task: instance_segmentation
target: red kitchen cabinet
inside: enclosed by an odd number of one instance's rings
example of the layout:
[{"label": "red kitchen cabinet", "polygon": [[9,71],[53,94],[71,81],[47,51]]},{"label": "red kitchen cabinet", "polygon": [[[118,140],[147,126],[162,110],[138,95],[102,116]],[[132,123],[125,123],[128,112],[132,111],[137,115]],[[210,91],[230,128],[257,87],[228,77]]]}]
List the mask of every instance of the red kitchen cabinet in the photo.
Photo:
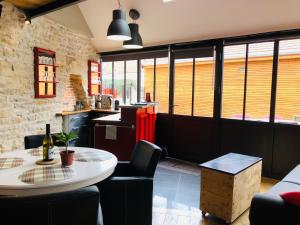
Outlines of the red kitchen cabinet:
[{"label": "red kitchen cabinet", "polygon": [[[133,150],[135,144],[140,140],[145,140],[151,142],[155,142],[155,127],[156,115],[155,110],[156,104],[150,104],[145,106],[120,106],[121,110],[120,119],[115,120],[111,120],[109,116],[96,119],[92,120],[94,124],[94,146],[97,148],[109,151],[116,155],[119,160],[130,160],[131,154]],[[106,132],[109,126],[116,126],[116,136],[115,140],[106,139]]]}]

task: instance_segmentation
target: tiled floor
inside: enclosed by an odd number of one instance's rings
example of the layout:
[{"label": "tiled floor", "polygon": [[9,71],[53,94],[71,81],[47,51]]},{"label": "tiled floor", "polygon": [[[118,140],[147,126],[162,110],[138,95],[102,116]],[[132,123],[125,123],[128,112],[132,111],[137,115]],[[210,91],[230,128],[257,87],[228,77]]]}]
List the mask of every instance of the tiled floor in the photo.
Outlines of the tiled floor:
[{"label": "tiled floor", "polygon": [[[226,223],[214,217],[208,216],[204,219],[199,208],[200,202],[200,170],[197,165],[175,160],[168,160],[160,163],[157,169],[154,180],[153,219],[153,225],[222,225]],[[248,210],[233,223],[235,225],[249,225],[248,214]],[[271,179],[263,179],[261,190],[263,192],[267,190],[277,182]]]}]

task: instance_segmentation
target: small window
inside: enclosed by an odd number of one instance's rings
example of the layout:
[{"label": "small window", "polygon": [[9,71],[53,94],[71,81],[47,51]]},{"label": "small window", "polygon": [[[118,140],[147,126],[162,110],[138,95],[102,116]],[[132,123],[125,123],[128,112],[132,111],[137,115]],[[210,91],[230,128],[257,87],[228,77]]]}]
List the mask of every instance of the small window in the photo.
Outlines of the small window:
[{"label": "small window", "polygon": [[130,61],[126,61],[126,103],[129,104],[136,103],[137,101],[137,64],[137,60],[128,60]]},{"label": "small window", "polygon": [[274,42],[265,42],[261,43],[249,44],[248,59],[248,66],[246,98],[246,106],[245,110],[246,116],[245,120],[253,120],[258,121],[269,122],[270,112],[271,91],[272,81],[273,54]]},{"label": "small window", "polygon": [[110,94],[112,91],[112,62],[102,62],[102,94]]},{"label": "small window", "polygon": [[159,103],[158,108],[158,112],[163,113],[168,113],[169,111],[169,60],[166,56],[165,58],[156,58],[156,88],[155,86],[156,91],[155,98],[154,100]]},{"label": "small window", "polygon": [[141,61],[141,101],[145,101],[146,99],[146,93],[149,93],[150,95],[150,100],[153,101],[154,101],[154,70],[155,72],[154,63],[154,59],[144,59],[142,60]]},{"label": "small window", "polygon": [[187,59],[176,59],[175,61],[175,65],[174,98],[174,114],[181,115],[191,115],[192,113],[192,97],[193,75],[193,59],[189,58]]},{"label": "small window", "polygon": [[296,39],[292,40],[288,40],[280,41],[279,46],[279,56],[278,69],[277,82],[276,99],[276,103],[275,122],[280,123],[300,124],[300,60],[300,39]]},{"label": "small window", "polygon": [[115,61],[114,64],[114,88],[113,93],[112,93],[115,100],[119,100],[122,104],[124,101],[124,61]]},{"label": "small window", "polygon": [[224,49],[224,71],[223,82],[222,105],[222,118],[252,120],[257,121],[269,122],[270,114],[271,89],[272,83],[273,52],[274,42],[264,42],[262,43],[246,44],[242,45],[226,46]]},{"label": "small window", "polygon": [[246,45],[236,45],[232,46],[224,46],[224,67],[223,78],[222,109],[222,118],[233,119],[243,119],[244,90],[245,74],[246,50]]},{"label": "small window", "polygon": [[207,57],[203,58],[196,58],[195,61],[195,73],[194,96],[194,116],[209,117],[213,117],[214,99],[214,86],[215,70],[214,57]]}]

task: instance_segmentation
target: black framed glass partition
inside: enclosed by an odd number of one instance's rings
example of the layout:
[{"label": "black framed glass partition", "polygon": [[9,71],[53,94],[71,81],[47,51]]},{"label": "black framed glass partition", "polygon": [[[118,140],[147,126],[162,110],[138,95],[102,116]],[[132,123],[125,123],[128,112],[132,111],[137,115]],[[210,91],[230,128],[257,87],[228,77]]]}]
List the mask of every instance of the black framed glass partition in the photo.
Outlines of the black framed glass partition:
[{"label": "black framed glass partition", "polygon": [[125,75],[125,65],[124,61],[117,61],[113,62],[114,66],[113,65],[114,70],[113,77],[113,83],[114,81],[113,89],[111,92],[115,100],[119,100],[121,102],[119,103],[124,103],[124,93],[125,87],[124,83]]},{"label": "black framed glass partition", "polygon": [[277,78],[276,94],[276,98],[275,123],[285,123],[298,125],[300,121],[300,39],[290,39],[288,40],[283,40],[279,41],[278,71]]},{"label": "black framed glass partition", "polygon": [[112,89],[113,77],[113,63],[111,62],[102,62],[101,65],[101,83],[102,81],[101,90],[102,94],[109,94]]},{"label": "black framed glass partition", "polygon": [[[112,80],[106,74],[102,82],[104,87],[111,88],[113,87],[114,98],[119,100],[124,104],[131,104],[136,102],[145,101],[146,93],[150,93],[151,101],[159,101],[160,104],[158,108],[159,112],[168,113],[168,107],[169,70],[168,50],[167,48],[157,51],[130,53],[126,54],[122,53],[116,54],[110,54],[101,56],[102,63],[107,69],[109,66],[113,67]],[[113,84],[111,84],[110,81],[113,80]]]},{"label": "black framed glass partition", "polygon": [[[213,117],[213,111],[221,112],[220,116],[216,114],[215,119],[219,118],[262,122],[298,124],[300,107],[298,99],[300,92],[298,88],[298,77],[300,66],[297,61],[300,54],[300,43],[299,39],[300,31],[288,31],[266,34],[211,40],[185,44],[179,44],[128,52],[121,51],[101,54],[102,64],[102,92],[106,93],[108,89],[114,88],[115,98],[122,99],[123,103],[132,103],[138,101],[144,101],[146,93],[150,93],[151,100],[159,102],[159,112],[190,116]],[[223,57],[215,58],[214,45],[222,46]],[[215,101],[221,99],[220,103]]]},{"label": "black framed glass partition", "polygon": [[253,121],[270,122],[271,92],[271,86],[272,88],[274,42],[260,42],[258,43],[252,43],[232,45],[224,47],[224,69],[222,89],[222,118]]},{"label": "black framed glass partition", "polygon": [[181,46],[174,50],[174,97],[173,110],[176,115],[198,116],[207,117],[213,117],[214,93],[215,70],[214,69],[215,65],[214,50],[214,46],[207,47],[187,48],[185,49]]},{"label": "black framed glass partition", "polygon": [[241,120],[245,117],[243,115],[244,109],[244,103],[245,81],[245,70],[247,59],[246,61],[247,44],[243,44],[241,45],[233,45],[224,47],[224,65],[222,93],[222,118],[231,119],[236,119]]}]

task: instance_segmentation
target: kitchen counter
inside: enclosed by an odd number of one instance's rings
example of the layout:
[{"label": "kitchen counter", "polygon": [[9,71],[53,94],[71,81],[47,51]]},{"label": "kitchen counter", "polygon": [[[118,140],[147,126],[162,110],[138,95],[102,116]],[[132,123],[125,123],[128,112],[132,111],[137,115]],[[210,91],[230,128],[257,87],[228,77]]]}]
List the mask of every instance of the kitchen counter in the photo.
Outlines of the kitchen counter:
[{"label": "kitchen counter", "polygon": [[91,120],[94,133],[94,144],[95,148],[105,149],[111,152],[116,155],[119,160],[124,161],[122,160],[129,161],[135,145],[138,140],[144,140],[149,141],[153,143],[155,135],[155,125],[156,115],[155,110],[157,103],[151,102],[152,103],[140,104],[128,105],[124,105],[120,106],[121,112],[116,114],[110,115],[105,115],[99,118],[95,118]]},{"label": "kitchen counter", "polygon": [[104,112],[111,113],[120,113],[120,108],[119,110],[107,109],[91,109],[91,111],[95,112],[99,112],[106,113]]},{"label": "kitchen counter", "polygon": [[150,102],[148,103],[136,104],[124,105],[120,105],[119,108],[130,108],[134,109],[141,108],[146,108],[152,106],[156,106],[159,104],[156,102]]},{"label": "kitchen counter", "polygon": [[86,112],[93,112],[110,113],[119,113],[120,111],[120,110],[104,109],[82,109],[84,110],[70,111],[64,111],[60,113],[56,113],[56,116],[66,116],[71,115],[78,114]]},{"label": "kitchen counter", "polygon": [[98,118],[92,120],[92,122],[95,122],[96,123],[100,121],[113,122],[120,122],[121,120],[121,114],[119,113],[115,114],[114,114]]}]

